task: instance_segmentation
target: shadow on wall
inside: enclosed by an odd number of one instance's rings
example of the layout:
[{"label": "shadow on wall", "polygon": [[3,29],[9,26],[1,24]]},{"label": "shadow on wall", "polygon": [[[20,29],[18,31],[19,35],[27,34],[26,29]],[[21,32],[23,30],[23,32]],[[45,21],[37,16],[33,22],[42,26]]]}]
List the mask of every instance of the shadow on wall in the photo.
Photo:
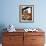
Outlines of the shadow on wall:
[{"label": "shadow on wall", "polygon": [[3,32],[7,31],[3,29],[6,28],[4,24],[0,24],[0,43],[2,43],[2,40]]}]

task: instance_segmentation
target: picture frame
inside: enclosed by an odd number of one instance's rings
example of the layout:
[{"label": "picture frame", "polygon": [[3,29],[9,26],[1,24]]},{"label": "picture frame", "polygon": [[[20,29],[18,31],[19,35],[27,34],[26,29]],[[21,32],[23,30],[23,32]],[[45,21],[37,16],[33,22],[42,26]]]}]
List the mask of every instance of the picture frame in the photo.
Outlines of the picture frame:
[{"label": "picture frame", "polygon": [[22,22],[26,23],[29,22],[34,22],[34,5],[19,5],[19,21]]}]

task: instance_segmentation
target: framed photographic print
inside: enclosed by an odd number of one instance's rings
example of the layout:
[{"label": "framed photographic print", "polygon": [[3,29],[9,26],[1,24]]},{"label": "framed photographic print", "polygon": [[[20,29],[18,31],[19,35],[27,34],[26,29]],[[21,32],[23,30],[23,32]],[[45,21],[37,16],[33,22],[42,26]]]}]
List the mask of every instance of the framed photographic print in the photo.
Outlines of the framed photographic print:
[{"label": "framed photographic print", "polygon": [[33,22],[34,20],[34,5],[20,5],[19,8],[19,21],[22,22]]}]

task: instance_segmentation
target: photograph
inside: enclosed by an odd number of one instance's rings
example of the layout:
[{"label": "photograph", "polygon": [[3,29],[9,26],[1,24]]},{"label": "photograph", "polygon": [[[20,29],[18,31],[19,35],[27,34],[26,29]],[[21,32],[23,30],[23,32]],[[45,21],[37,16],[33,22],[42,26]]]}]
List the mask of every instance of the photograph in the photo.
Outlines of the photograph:
[{"label": "photograph", "polygon": [[19,12],[19,18],[20,22],[33,22],[33,21],[34,17],[33,19],[34,15],[34,5],[20,5]]}]

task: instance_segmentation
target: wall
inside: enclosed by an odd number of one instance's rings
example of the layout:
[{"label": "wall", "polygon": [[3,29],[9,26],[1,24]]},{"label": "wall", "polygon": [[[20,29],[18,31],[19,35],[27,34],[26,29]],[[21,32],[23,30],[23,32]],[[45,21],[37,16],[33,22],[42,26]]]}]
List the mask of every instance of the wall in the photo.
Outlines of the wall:
[{"label": "wall", "polygon": [[[29,28],[34,27],[38,27],[39,25],[39,23],[40,19],[39,21],[38,9],[39,9],[38,5],[39,1],[27,0],[2,0],[1,3],[1,10],[0,21],[0,25],[3,24],[6,26],[10,24],[12,24],[17,28],[28,28],[31,27]],[[29,5],[33,4],[34,6],[34,22],[32,23],[20,23],[19,20],[19,5],[22,4]]]},{"label": "wall", "polygon": [[[31,27],[29,28],[34,27],[39,27],[40,26],[46,28],[46,12],[45,14],[46,9],[44,8],[46,8],[45,3],[46,5],[46,1],[38,0],[0,0],[1,4],[0,2],[1,6],[0,7],[1,7],[0,11],[1,9],[0,13],[1,11],[0,18],[0,26],[2,24],[6,26],[10,24],[12,24],[17,28],[27,28]],[[29,3],[29,5],[32,4],[34,5],[34,22],[32,23],[20,23],[19,20],[19,5],[22,4],[28,5]]]},{"label": "wall", "polygon": [[[35,28],[39,27],[42,28],[46,33],[46,7],[45,3],[46,5],[46,0],[0,0],[0,31],[3,31],[1,29],[9,25],[9,24],[13,24],[15,27],[16,28]],[[31,5],[29,4],[34,4],[34,22],[32,23],[20,23],[19,20],[19,5],[22,4],[29,5],[27,4]]]}]

